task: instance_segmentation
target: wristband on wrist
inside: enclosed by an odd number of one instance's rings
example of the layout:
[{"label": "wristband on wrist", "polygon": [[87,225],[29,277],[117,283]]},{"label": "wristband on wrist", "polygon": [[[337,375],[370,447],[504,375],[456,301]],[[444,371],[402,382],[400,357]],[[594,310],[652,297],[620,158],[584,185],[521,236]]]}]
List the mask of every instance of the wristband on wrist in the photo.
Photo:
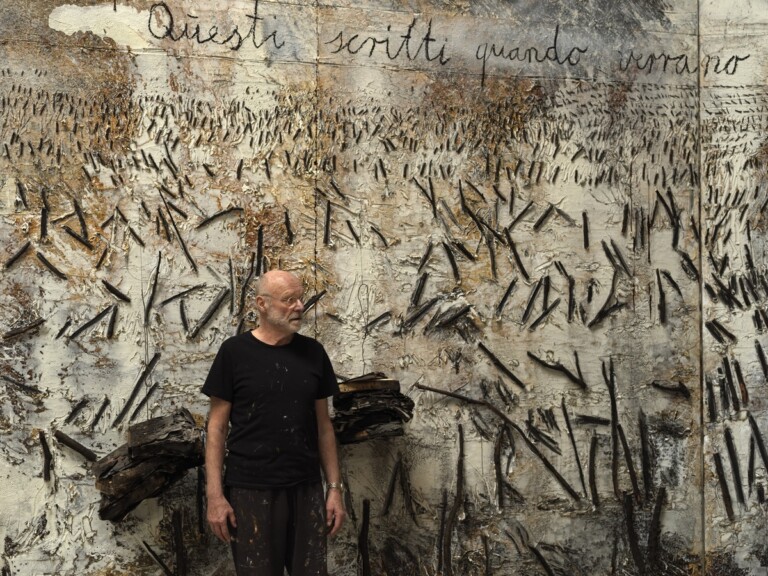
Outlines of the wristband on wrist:
[{"label": "wristband on wrist", "polygon": [[338,490],[342,495],[344,492],[345,488],[343,482],[330,482],[328,483],[327,484],[327,490],[335,489]]}]

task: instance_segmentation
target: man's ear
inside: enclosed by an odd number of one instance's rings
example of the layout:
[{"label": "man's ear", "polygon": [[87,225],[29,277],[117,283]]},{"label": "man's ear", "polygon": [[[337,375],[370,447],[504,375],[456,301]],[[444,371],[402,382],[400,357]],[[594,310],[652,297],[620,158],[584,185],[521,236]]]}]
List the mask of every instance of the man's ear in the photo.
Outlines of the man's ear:
[{"label": "man's ear", "polygon": [[265,305],[265,299],[262,295],[257,295],[255,299],[255,304],[256,308],[258,311],[262,311],[264,309]]}]

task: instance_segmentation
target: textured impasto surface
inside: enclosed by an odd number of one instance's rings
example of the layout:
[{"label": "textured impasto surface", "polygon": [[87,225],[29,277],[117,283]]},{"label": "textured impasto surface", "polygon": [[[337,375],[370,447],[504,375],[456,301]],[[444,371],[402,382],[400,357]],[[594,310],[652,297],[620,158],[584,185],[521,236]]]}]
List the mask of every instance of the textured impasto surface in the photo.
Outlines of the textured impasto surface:
[{"label": "textured impasto surface", "polygon": [[766,11],[757,3],[680,0],[419,2],[391,0],[328,3],[182,0],[113,2],[41,0],[0,6],[0,497],[3,575],[230,574],[229,554],[203,526],[200,472],[194,469],[158,497],[147,499],[120,522],[101,521],[92,463],[61,439],[71,438],[101,457],[123,444],[130,425],[186,408],[203,420],[208,406],[199,388],[222,339],[253,326],[253,284],[263,270],[280,267],[300,274],[312,299],[303,331],[323,341],[341,378],[379,371],[398,381],[415,406],[404,435],[342,446],[350,522],[329,550],[334,575],[765,574],[766,491],[768,480],[766,209],[768,205],[766,127]]}]

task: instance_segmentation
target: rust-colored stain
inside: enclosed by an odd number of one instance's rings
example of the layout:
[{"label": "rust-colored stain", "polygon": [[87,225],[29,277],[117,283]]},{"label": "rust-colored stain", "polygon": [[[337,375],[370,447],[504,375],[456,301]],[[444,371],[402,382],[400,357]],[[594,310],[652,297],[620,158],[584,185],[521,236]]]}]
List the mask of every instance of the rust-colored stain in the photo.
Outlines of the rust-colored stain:
[{"label": "rust-colored stain", "polygon": [[628,99],[628,95],[632,89],[632,85],[627,82],[619,83],[607,86],[608,95],[607,93],[606,104],[611,112],[619,114],[625,105]]}]

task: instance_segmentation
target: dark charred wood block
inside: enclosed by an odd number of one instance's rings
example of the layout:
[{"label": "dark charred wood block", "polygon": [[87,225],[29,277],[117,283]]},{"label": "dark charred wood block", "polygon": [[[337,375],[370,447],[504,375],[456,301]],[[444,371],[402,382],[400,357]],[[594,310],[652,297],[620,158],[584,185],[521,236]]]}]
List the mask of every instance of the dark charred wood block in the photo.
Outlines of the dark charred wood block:
[{"label": "dark charred wood block", "polygon": [[192,415],[184,408],[171,415],[156,418],[131,426],[128,431],[128,442],[95,463],[93,467],[96,487],[103,494],[99,514],[102,519],[119,521],[146,498],[157,496],[185,474],[186,470],[199,466],[203,461],[202,427],[198,425]]}]

